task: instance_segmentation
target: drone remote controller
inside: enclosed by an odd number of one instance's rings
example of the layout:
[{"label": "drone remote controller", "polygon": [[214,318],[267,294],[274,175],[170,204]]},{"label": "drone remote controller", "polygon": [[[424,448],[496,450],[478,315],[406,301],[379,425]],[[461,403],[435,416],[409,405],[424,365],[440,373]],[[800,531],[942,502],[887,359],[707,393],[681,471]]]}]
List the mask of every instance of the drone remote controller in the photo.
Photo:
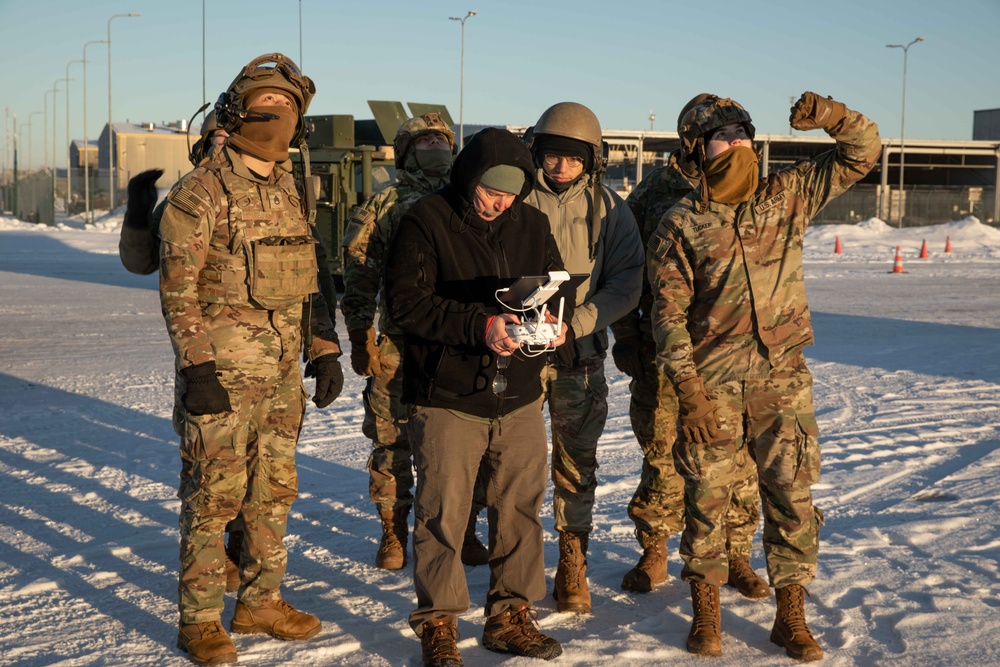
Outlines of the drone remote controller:
[{"label": "drone remote controller", "polygon": [[548,347],[552,341],[556,340],[559,336],[561,324],[530,321],[519,324],[509,324],[505,326],[509,337],[522,345]]},{"label": "drone remote controller", "polygon": [[545,317],[547,306],[543,305],[534,309],[535,318],[526,320],[519,324],[506,324],[507,335],[521,345],[536,347],[547,347],[559,337],[562,327],[563,313],[565,298],[560,298],[559,305],[559,314],[555,323],[545,322]]}]

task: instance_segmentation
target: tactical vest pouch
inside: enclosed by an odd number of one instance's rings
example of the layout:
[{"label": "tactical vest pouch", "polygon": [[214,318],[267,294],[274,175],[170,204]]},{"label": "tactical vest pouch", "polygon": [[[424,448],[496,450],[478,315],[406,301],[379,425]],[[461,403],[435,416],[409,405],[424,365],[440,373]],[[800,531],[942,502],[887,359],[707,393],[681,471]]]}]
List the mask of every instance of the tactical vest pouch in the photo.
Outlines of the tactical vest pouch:
[{"label": "tactical vest pouch", "polygon": [[220,251],[214,248],[209,248],[204,266],[199,276],[199,301],[206,303],[225,304],[235,306],[246,306],[248,302],[247,272],[246,261],[242,253],[232,254]]},{"label": "tactical vest pouch", "polygon": [[244,242],[247,256],[251,260],[249,293],[251,298],[263,308],[273,310],[303,301],[306,297],[318,291],[317,266],[314,237],[307,235],[295,236],[272,236]]}]

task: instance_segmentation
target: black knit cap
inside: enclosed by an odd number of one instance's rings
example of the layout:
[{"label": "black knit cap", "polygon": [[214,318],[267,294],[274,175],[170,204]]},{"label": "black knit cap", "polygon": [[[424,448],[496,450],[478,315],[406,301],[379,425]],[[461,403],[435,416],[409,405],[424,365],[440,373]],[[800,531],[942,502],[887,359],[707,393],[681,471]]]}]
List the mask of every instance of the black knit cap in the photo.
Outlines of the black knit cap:
[{"label": "black knit cap", "polygon": [[546,154],[550,154],[567,157],[580,157],[584,162],[586,172],[592,171],[593,165],[592,147],[582,141],[557,135],[541,134],[535,137],[532,146],[532,152],[537,166],[541,166],[542,156]]}]

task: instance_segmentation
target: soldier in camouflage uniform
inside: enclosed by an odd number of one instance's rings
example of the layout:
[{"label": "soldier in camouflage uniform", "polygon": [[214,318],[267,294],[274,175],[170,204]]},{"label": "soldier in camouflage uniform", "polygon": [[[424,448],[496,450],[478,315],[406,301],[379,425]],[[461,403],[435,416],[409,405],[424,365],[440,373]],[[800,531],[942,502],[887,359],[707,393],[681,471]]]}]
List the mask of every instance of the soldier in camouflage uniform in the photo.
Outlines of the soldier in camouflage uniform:
[{"label": "soldier in camouflage uniform", "polygon": [[[415,201],[448,183],[454,152],[454,133],[436,112],[409,119],[401,125],[394,139],[395,164],[398,170],[396,184],[373,196],[353,211],[345,232],[343,246],[345,251],[344,294],[341,304],[351,343],[351,366],[357,374],[367,378],[363,398],[365,410],[362,432],[372,440],[374,449],[368,463],[370,496],[379,511],[383,532],[376,558],[377,568],[400,569],[405,565],[408,536],[408,517],[413,501],[412,489],[414,484],[411,447],[406,435],[406,409],[400,401],[402,389],[402,333],[385,311],[385,300],[380,301],[385,253],[403,215]],[[485,506],[485,492],[478,482],[461,555],[462,562],[467,565],[481,565],[488,561],[488,551],[477,539],[475,529],[477,515]],[[374,324],[377,307],[379,332],[377,339]]]},{"label": "soldier in camouflage uniform", "polygon": [[815,575],[822,515],[813,505],[810,487],[818,480],[820,469],[818,431],[811,394],[812,382],[802,350],[814,341],[803,280],[802,249],[806,225],[821,208],[865,176],[875,165],[882,147],[875,123],[842,104],[807,91],[792,108],[790,126],[798,130],[824,129],[837,143],[833,149],[760,179],[757,154],[752,145],[754,130],[749,114],[733,100],[713,98],[693,107],[682,119],[680,132],[684,157],[699,166],[700,185],[665,214],[647,245],[648,274],[654,298],[653,323],[658,363],[677,389],[682,433],[675,447],[675,461],[685,480],[686,524],[682,538],[683,578],[691,584],[694,617],[686,646],[691,653],[721,656],[721,617],[718,587],[727,581],[724,517],[731,498],[739,451],[745,448],[757,464],[764,515],[764,544],[769,580],[776,590],[777,610],[770,638],[796,660],[819,660],[824,655],[805,622],[804,591]]},{"label": "soldier in camouflage uniform", "polygon": [[[242,583],[230,629],[237,633],[265,633],[280,639],[306,639],[320,632],[320,619],[295,609],[281,597],[280,586],[288,561],[283,541],[289,509],[298,492],[294,455],[305,409],[306,394],[299,370],[304,303],[318,291],[315,243],[303,206],[303,197],[290,173],[275,166],[288,158],[288,148],[305,140],[304,113],[316,87],[282,54],[268,54],[249,63],[215,104],[220,125],[230,133],[229,145],[181,179],[169,193],[160,226],[160,289],[162,309],[177,361],[174,426],[181,438],[181,529],[178,646],[200,665],[236,662],[236,647],[221,625],[224,589],[224,527],[239,514],[246,529],[240,558]],[[336,335],[325,306],[312,308],[307,348],[316,373],[315,405],[325,408],[338,396],[343,383]]]},{"label": "soldier in camouflage uniform", "polygon": [[[673,462],[673,448],[677,435],[678,403],[672,383],[655,367],[656,350],[651,323],[652,293],[644,280],[639,307],[611,326],[616,338],[612,353],[616,366],[630,378],[630,415],[632,427],[643,453],[640,482],[628,507],[628,514],[636,526],[636,537],[644,551],[638,564],[626,573],[621,584],[623,589],[635,592],[648,592],[667,579],[667,541],[670,535],[681,532],[684,525],[684,483]],[[751,544],[760,516],[756,469],[746,452],[741,450],[738,456],[739,475],[733,486],[733,497],[726,514],[727,546],[729,573],[728,583],[749,599],[769,596],[768,584],[750,566]],[[643,243],[648,241],[664,213],[693,189],[698,175],[694,164],[684,161],[680,150],[669,155],[667,164],[652,171],[630,194],[626,201],[635,216]],[[702,93],[687,103],[678,116],[678,125],[686,112],[710,96]]]},{"label": "soldier in camouflage uniform", "polygon": [[597,482],[597,445],[608,416],[608,388],[603,368],[608,344],[606,328],[637,305],[643,280],[643,255],[640,237],[632,213],[619,196],[600,182],[605,159],[600,122],[590,109],[575,102],[562,102],[545,110],[527,137],[537,172],[537,185],[525,201],[546,214],[568,272],[588,276],[576,291],[576,306],[567,339],[548,360],[543,376],[552,430],[552,477],[554,485],[553,509],[560,551],[553,593],[559,610],[590,614],[591,600],[586,574],[589,536],[593,526],[593,508]]}]

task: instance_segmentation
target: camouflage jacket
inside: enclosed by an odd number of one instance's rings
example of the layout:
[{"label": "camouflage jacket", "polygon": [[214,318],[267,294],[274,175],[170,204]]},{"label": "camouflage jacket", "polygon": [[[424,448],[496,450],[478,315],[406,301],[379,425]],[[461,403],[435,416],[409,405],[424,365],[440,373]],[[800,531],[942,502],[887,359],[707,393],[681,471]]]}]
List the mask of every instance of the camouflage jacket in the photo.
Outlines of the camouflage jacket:
[{"label": "camouflage jacket", "polygon": [[749,200],[733,207],[710,201],[705,213],[696,213],[697,189],[668,211],[647,244],[647,270],[654,298],[653,329],[657,347],[657,363],[676,384],[698,375],[710,386],[729,381],[767,378],[771,368],[780,368],[814,340],[803,277],[802,250],[806,224],[830,201],[866,175],[875,165],[882,147],[876,124],[856,111],[850,111],[832,134],[837,147],[767,176]]},{"label": "camouflage jacket", "polygon": [[[666,164],[651,171],[629,195],[626,201],[636,220],[642,242],[645,246],[656,229],[663,214],[684,196],[690,192],[694,186],[681,170],[678,160],[679,151],[671,153]],[[640,340],[645,343],[652,344],[651,312],[653,299],[648,280],[642,279],[642,290],[638,307],[610,326],[617,340]]]},{"label": "camouflage jacket", "polygon": [[620,196],[602,185],[601,223],[595,260],[590,258],[590,235],[593,188],[589,177],[582,178],[562,193],[556,193],[545,183],[543,170],[537,169],[537,185],[524,201],[545,213],[567,270],[570,274],[586,274],[590,277],[578,286],[576,294],[576,307],[571,325],[574,331],[578,356],[582,359],[604,351],[608,348],[606,328],[637,305],[643,280],[643,256],[642,245],[633,215]]},{"label": "camouflage jacket", "polygon": [[433,192],[448,182],[448,177],[430,178],[419,172],[399,171],[395,185],[373,196],[353,210],[344,235],[344,294],[341,300],[341,308],[348,331],[373,327],[376,309],[380,312],[378,322],[381,333],[388,335],[401,335],[400,330],[387,315],[384,299],[380,301],[383,269],[388,246],[405,212],[420,198]]},{"label": "camouflage jacket", "polygon": [[[301,324],[304,302],[316,288],[316,263],[314,242],[294,179],[285,170],[275,169],[268,179],[261,180],[252,174],[229,148],[184,176],[170,191],[160,225],[160,301],[179,369],[214,360],[220,368],[252,367],[265,369],[299,353],[302,343]],[[314,295],[311,319],[310,359],[341,351],[323,298]],[[290,256],[295,273],[285,267]],[[279,249],[291,246],[292,256]]]}]

